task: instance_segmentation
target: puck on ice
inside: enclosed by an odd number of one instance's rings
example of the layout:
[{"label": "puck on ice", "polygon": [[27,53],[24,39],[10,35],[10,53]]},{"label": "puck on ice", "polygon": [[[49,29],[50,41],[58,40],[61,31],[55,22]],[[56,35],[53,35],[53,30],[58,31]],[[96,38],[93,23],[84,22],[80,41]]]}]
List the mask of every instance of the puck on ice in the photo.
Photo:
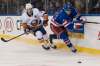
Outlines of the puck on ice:
[{"label": "puck on ice", "polygon": [[83,63],[80,61],[76,62],[79,63]]}]

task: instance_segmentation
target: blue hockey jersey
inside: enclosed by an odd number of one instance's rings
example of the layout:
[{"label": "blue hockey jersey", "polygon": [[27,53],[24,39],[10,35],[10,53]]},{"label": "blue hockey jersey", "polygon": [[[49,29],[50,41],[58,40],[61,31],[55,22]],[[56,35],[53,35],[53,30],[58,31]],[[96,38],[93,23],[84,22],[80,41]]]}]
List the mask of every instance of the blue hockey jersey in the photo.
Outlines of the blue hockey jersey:
[{"label": "blue hockey jersey", "polygon": [[71,13],[70,15],[67,15],[65,11],[64,10],[64,9],[59,10],[61,11],[57,11],[53,17],[54,21],[55,21],[60,24],[63,24],[64,20],[67,20],[68,22],[72,22],[74,17],[77,15],[77,10],[74,8],[72,8]]}]

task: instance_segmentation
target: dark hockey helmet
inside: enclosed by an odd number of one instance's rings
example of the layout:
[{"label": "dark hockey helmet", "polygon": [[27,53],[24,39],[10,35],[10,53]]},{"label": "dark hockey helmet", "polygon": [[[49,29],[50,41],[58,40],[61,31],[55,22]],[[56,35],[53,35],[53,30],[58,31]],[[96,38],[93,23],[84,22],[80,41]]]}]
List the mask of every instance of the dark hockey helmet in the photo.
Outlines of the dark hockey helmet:
[{"label": "dark hockey helmet", "polygon": [[69,2],[68,2],[64,4],[63,9],[66,11],[71,11],[72,9],[72,4]]}]

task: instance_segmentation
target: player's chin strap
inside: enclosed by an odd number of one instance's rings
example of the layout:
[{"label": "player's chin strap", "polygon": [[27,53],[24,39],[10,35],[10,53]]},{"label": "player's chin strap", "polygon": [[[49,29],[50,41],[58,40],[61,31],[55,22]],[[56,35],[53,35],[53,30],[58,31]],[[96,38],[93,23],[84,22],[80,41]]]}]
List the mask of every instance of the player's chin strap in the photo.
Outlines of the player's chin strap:
[{"label": "player's chin strap", "polygon": [[9,39],[4,39],[6,38],[1,37],[1,40],[4,42],[8,42],[21,36],[27,33],[23,33],[21,34]]}]

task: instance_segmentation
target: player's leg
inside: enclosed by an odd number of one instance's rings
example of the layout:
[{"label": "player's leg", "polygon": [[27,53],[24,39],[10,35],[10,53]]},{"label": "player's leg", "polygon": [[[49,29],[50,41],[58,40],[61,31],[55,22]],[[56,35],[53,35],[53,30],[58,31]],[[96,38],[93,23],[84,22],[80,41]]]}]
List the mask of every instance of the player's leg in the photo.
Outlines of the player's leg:
[{"label": "player's leg", "polygon": [[42,46],[45,50],[49,50],[50,49],[50,45],[48,39],[47,33],[45,29],[44,29],[42,25],[40,28],[36,30],[35,34],[39,41],[42,45]]},{"label": "player's leg", "polygon": [[47,34],[44,34],[43,37],[45,42],[46,40],[47,44],[49,44],[50,47],[54,49],[58,48],[55,46],[57,45],[55,45],[52,43],[51,43]]},{"label": "player's leg", "polygon": [[66,32],[62,32],[59,36],[60,40],[61,38],[67,46],[68,47],[70,48],[72,52],[76,53],[77,51],[77,50],[71,42],[68,37],[67,33]]},{"label": "player's leg", "polygon": [[35,35],[39,42],[40,43],[41,43],[43,48],[47,50],[51,49],[50,48],[48,44],[48,41],[44,40],[43,35],[43,33],[42,32],[38,30],[38,31],[35,32]]},{"label": "player's leg", "polygon": [[[52,35],[50,35],[49,39],[50,37],[50,41],[51,45],[55,45],[53,43],[53,39],[57,39],[57,35],[58,36],[60,32],[64,31],[64,27],[58,27],[54,25],[51,23],[50,26],[51,29],[54,34]],[[56,48],[58,47],[53,47]]]},{"label": "player's leg", "polygon": [[50,43],[49,36],[47,34],[46,30],[43,28],[41,28],[41,31],[43,34],[44,41],[47,41],[50,47],[54,49],[56,49],[56,45]]},{"label": "player's leg", "polygon": [[55,34],[50,34],[49,36],[49,40],[52,48],[54,49],[58,48],[56,46],[55,44],[54,46],[53,39],[57,39],[57,35]]},{"label": "player's leg", "polygon": [[49,36],[48,36],[46,31],[42,26],[40,30],[42,32],[43,36],[43,37],[45,44],[41,46],[45,46],[45,45],[49,46],[54,49],[56,49],[56,45],[50,43],[49,38]]}]

